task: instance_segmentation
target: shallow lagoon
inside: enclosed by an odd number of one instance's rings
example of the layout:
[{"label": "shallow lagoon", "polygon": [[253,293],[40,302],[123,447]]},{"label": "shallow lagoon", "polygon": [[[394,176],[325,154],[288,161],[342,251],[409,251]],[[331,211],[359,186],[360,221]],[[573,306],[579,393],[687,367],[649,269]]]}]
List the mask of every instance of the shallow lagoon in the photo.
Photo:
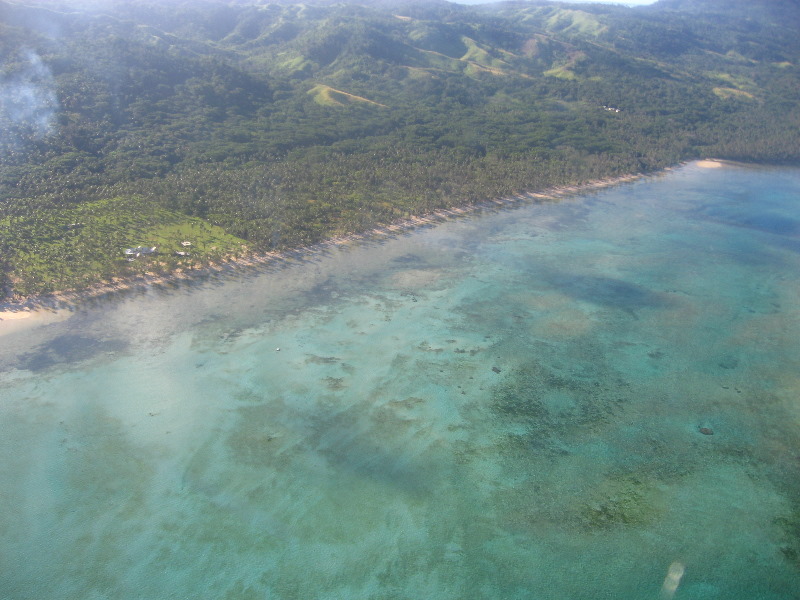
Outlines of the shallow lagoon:
[{"label": "shallow lagoon", "polygon": [[380,243],[369,242],[273,268],[96,302],[61,322],[0,336],[0,532],[0,597],[16,600],[166,598],[289,599],[571,599],[797,599],[800,560],[800,170],[730,166],[712,170],[690,165],[666,174],[581,197],[463,218]]}]

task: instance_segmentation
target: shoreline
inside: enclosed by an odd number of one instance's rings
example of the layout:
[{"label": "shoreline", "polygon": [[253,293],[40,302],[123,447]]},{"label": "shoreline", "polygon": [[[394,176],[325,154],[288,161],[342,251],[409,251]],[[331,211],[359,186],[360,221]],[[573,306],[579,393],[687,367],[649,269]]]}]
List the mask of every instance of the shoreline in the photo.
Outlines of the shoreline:
[{"label": "shoreline", "polygon": [[723,166],[726,161],[722,161],[717,159],[702,159],[704,160],[699,160],[695,163],[697,167],[704,168],[719,168]]},{"label": "shoreline", "polygon": [[[0,336],[28,325],[51,323],[66,319],[73,310],[89,300],[122,292],[193,281],[229,270],[250,269],[293,260],[299,255],[305,257],[329,250],[367,241],[386,239],[412,231],[421,227],[470,215],[486,209],[501,209],[532,202],[544,202],[562,199],[635,181],[672,170],[677,167],[667,167],[654,172],[629,174],[590,181],[582,184],[559,186],[535,192],[523,192],[513,196],[491,199],[449,208],[438,209],[424,215],[408,217],[358,233],[334,237],[309,246],[303,246],[281,251],[259,253],[204,266],[190,271],[177,271],[162,275],[150,274],[134,278],[118,279],[109,282],[96,284],[79,291],[65,291],[39,296],[26,297],[16,301],[0,301]],[[676,166],[694,163],[701,168],[719,168],[728,162],[716,159],[706,159],[680,164]]]}]

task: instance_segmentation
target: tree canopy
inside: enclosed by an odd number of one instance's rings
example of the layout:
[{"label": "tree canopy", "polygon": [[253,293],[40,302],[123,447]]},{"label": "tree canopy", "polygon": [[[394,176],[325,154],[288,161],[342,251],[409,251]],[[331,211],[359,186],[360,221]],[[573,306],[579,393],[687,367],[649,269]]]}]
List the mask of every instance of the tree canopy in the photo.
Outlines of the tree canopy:
[{"label": "tree canopy", "polygon": [[[403,1],[306,3],[208,0],[188,3],[124,2],[0,2],[0,284],[5,296],[43,293],[149,270],[195,266],[231,254],[297,246],[439,208],[623,173],[644,172],[701,156],[792,164],[800,159],[798,93],[800,9],[793,2],[693,0],[663,0],[647,7],[517,2],[468,7],[452,3]],[[131,261],[122,250],[142,244],[162,247],[157,256]],[[183,240],[194,243],[192,252],[182,249]]]}]

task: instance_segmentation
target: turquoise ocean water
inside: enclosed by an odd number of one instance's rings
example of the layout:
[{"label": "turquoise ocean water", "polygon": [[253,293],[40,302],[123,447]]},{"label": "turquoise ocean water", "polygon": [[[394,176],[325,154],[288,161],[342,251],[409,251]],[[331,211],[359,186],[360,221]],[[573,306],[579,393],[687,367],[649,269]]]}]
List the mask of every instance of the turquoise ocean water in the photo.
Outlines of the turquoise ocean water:
[{"label": "turquoise ocean water", "polygon": [[665,174],[581,197],[479,215],[249,273],[101,300],[79,309],[68,320],[0,336],[0,598],[16,600],[163,599],[625,599],[782,600],[800,597],[800,170],[733,166],[707,170],[693,164]]}]

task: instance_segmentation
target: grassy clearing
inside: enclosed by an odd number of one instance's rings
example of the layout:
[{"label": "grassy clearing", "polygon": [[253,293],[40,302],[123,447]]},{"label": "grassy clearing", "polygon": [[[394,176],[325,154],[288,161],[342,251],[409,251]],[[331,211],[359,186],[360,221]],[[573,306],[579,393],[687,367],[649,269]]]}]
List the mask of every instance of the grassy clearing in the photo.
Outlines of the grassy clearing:
[{"label": "grassy clearing", "polygon": [[745,99],[749,100],[754,99],[753,94],[739,89],[724,87],[713,87],[713,93],[721,99]]},{"label": "grassy clearing", "polygon": [[473,40],[465,36],[461,36],[461,40],[467,48],[467,52],[460,59],[477,63],[483,66],[501,69],[509,67],[508,63],[500,59],[492,57],[489,52],[482,48]]},{"label": "grassy clearing", "polygon": [[557,9],[555,13],[546,22],[548,29],[562,33],[586,35],[596,37],[607,31],[607,27],[600,22],[597,18],[586,12],[580,10],[566,9]]},{"label": "grassy clearing", "polygon": [[459,59],[451,57],[436,51],[419,48],[415,48],[422,56],[422,62],[429,68],[439,69],[451,72],[459,72],[465,63]]},{"label": "grassy clearing", "polygon": [[722,72],[708,72],[707,75],[711,78],[726,84],[726,87],[744,91],[754,90],[756,86],[754,81],[750,78],[744,76],[731,74]]},{"label": "grassy clearing", "polygon": [[559,79],[569,80],[573,80],[577,79],[577,75],[566,66],[560,66],[548,70],[543,73],[545,76],[558,78]]},{"label": "grassy clearing", "polygon": [[312,66],[311,62],[301,55],[296,55],[286,58],[277,62],[277,67],[281,70],[287,71],[291,73],[300,72],[307,68]]},{"label": "grassy clearing", "polygon": [[344,106],[354,103],[364,103],[387,108],[386,105],[355,95],[335,89],[323,84],[317,84],[307,93],[313,97],[315,103],[325,106]]},{"label": "grassy clearing", "polygon": [[[39,212],[30,216],[3,219],[0,223],[4,243],[11,251],[8,259],[15,275],[12,281],[15,294],[27,296],[60,290],[77,289],[99,281],[151,272],[164,272],[178,268],[195,268],[226,257],[242,254],[246,249],[244,241],[201,219],[193,218],[135,198],[113,198],[79,205]],[[138,247],[157,247],[157,254],[128,259],[123,250]]]}]

